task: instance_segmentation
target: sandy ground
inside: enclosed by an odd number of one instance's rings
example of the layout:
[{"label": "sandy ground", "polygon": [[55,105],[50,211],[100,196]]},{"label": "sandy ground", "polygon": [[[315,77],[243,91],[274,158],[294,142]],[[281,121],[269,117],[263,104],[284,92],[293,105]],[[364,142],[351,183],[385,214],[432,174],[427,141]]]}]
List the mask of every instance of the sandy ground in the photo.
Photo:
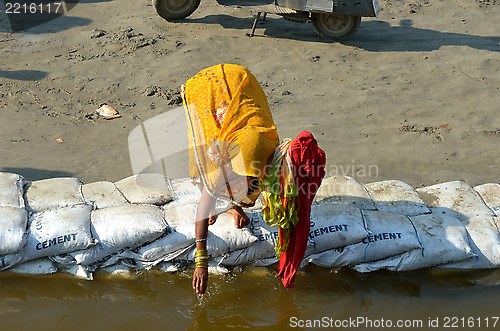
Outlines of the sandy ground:
[{"label": "sandy ground", "polygon": [[[0,171],[21,173],[29,180],[63,176],[75,176],[87,183],[100,180],[116,181],[132,174],[128,150],[128,134],[144,121],[178,106],[178,86],[203,68],[221,62],[241,64],[248,67],[260,81],[267,95],[281,138],[294,137],[302,130],[312,131],[327,154],[328,175],[348,174],[365,183],[388,179],[400,179],[414,186],[461,179],[472,185],[500,181],[500,32],[499,28],[500,4],[497,0],[382,0],[380,17],[362,20],[360,31],[351,40],[340,43],[323,42],[316,34],[311,24],[292,23],[272,14],[258,26],[256,38],[245,37],[253,22],[253,12],[221,6],[214,1],[202,1],[200,8],[189,18],[179,23],[168,23],[157,16],[149,0],[82,0],[64,16],[25,31],[8,33],[4,14],[0,15],[3,31],[0,35]],[[104,121],[95,111],[103,102],[115,107],[123,117]],[[57,143],[55,138],[62,138],[65,143]]]}]

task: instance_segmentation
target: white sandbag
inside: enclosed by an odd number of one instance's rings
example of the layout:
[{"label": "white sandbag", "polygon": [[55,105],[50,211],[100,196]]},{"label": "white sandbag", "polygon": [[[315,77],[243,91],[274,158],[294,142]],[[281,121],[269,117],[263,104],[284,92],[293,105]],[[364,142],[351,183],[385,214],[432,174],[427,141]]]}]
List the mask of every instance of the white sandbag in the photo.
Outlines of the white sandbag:
[{"label": "white sandbag", "polygon": [[252,261],[264,259],[276,256],[275,247],[278,237],[278,227],[273,227],[266,224],[260,212],[247,213],[251,221],[249,227],[253,234],[258,239],[247,247],[225,254],[221,260],[221,264],[234,266],[235,265],[241,265],[246,264]]},{"label": "white sandbag", "polygon": [[84,198],[86,203],[92,204],[96,209],[101,209],[121,205],[128,203],[121,193],[112,182],[104,181],[87,184],[82,185],[82,190]]},{"label": "white sandbag", "polygon": [[131,269],[127,266],[121,263],[118,263],[113,265],[105,267],[105,268],[99,270],[101,271],[108,274],[109,277],[118,278],[133,278],[136,276],[134,271],[130,270]]},{"label": "white sandbag", "polygon": [[72,275],[79,279],[88,280],[90,281],[93,280],[93,274],[91,270],[86,266],[79,265],[75,264],[57,264],[59,271],[65,273]]},{"label": "white sandbag", "polygon": [[327,267],[335,267],[352,266],[361,263],[375,261],[394,256],[420,247],[420,243],[414,226],[407,216],[391,213],[376,211],[362,211],[367,228],[370,233],[361,243],[354,244],[327,251],[309,256],[306,260],[320,266]]},{"label": "white sandbag", "polygon": [[162,205],[172,200],[173,197],[169,182],[163,175],[154,173],[146,173],[144,174],[140,174],[128,177],[117,182],[115,184],[118,189],[130,203],[137,204],[149,204]]},{"label": "white sandbag", "polygon": [[26,210],[14,207],[6,206],[0,206],[0,256],[16,253],[24,247],[27,241],[27,234],[28,214]]},{"label": "white sandbag", "polygon": [[127,248],[133,249],[159,238],[166,230],[167,226],[163,218],[163,213],[159,207],[152,205],[123,205],[102,209],[94,210],[91,217],[92,231],[92,235],[97,241],[96,245],[86,250],[71,253],[77,264],[89,265],[105,259]]},{"label": "white sandbag", "polygon": [[36,181],[29,183],[25,186],[26,191],[25,195],[26,209],[30,212],[38,212],[66,207],[85,203],[81,188],[82,184],[80,180],[76,178],[55,178],[51,179],[48,179]]},{"label": "white sandbag", "polygon": [[369,234],[366,230],[361,212],[358,208],[349,205],[321,204],[319,205],[313,205],[311,209],[310,224],[310,231],[305,256],[317,253],[331,249],[341,247],[360,242]]},{"label": "white sandbag", "polygon": [[201,197],[201,193],[198,186],[192,184],[189,178],[182,178],[180,179],[175,179],[171,181],[172,188],[173,194],[173,199],[172,203],[179,204],[183,204],[198,203]]},{"label": "white sandbag", "polygon": [[495,183],[489,183],[474,187],[474,190],[478,192],[483,200],[496,216],[500,217],[500,185]]},{"label": "white sandbag", "polygon": [[462,261],[474,256],[468,242],[467,231],[464,226],[458,219],[438,214],[431,214],[409,217],[414,224],[420,239],[423,249],[415,249],[405,253],[389,258],[383,260],[356,265],[354,269],[360,272],[368,272],[381,269],[386,269],[396,271],[413,270],[435,266],[452,262]]},{"label": "white sandbag", "polygon": [[365,187],[378,210],[387,212],[396,213],[409,216],[413,216],[430,213],[430,210],[420,198],[414,188],[403,182],[396,180],[388,180],[366,184]]},{"label": "white sandbag", "polygon": [[157,265],[157,269],[163,272],[172,273],[178,272],[179,270],[179,269],[178,265],[174,264],[173,262],[167,261],[168,262],[163,262]]},{"label": "white sandbag", "polygon": [[279,262],[279,259],[275,258],[277,257],[272,257],[270,258],[262,259],[254,261],[250,263],[249,262],[249,266],[256,267],[266,267],[270,266]]},{"label": "white sandbag", "polygon": [[376,210],[375,206],[364,186],[351,177],[345,176],[336,176],[324,178],[315,196],[314,200],[319,202],[333,204],[351,204],[361,209]]},{"label": "white sandbag", "polygon": [[184,226],[189,224],[194,226],[198,203],[189,203],[180,205],[175,203],[175,201],[162,206],[165,219],[169,226],[174,228],[178,226]]},{"label": "white sandbag", "polygon": [[41,258],[35,260],[16,265],[9,269],[8,271],[25,274],[49,274],[56,273],[58,270],[57,266],[53,262],[47,258]]},{"label": "white sandbag", "polygon": [[437,213],[456,218],[462,221],[478,216],[493,216],[491,209],[487,206],[477,192],[471,187],[463,181],[453,181],[416,189],[420,197],[425,203],[431,207],[433,213]]},{"label": "white sandbag", "polygon": [[[216,222],[208,227],[208,234],[206,243],[208,252],[209,255],[213,258],[248,246],[257,240],[257,237],[246,227],[236,228],[234,224],[234,219],[232,215],[228,213],[222,213],[217,218]],[[188,260],[193,261],[195,251],[194,247],[187,255]],[[183,228],[177,227],[176,231],[189,235],[183,231],[191,231],[190,228]]]},{"label": "white sandbag", "polygon": [[208,273],[214,275],[222,275],[230,273],[230,272],[227,268],[215,261],[209,261],[208,264]]},{"label": "white sandbag", "polygon": [[85,249],[94,244],[94,241],[91,232],[90,217],[92,206],[88,205],[75,205],[75,206],[45,211],[31,215],[28,227],[28,237],[26,245],[18,254],[22,256],[24,262],[40,258],[73,252],[78,250]]},{"label": "white sandbag", "polygon": [[25,208],[25,204],[23,196],[24,194],[24,179],[22,175],[12,173],[0,172],[0,206],[8,206],[20,208]]},{"label": "white sandbag", "polygon": [[500,268],[500,234],[497,223],[493,217],[485,216],[478,216],[462,222],[465,226],[469,235],[469,241],[472,251],[476,256],[460,262],[450,263],[440,267],[446,268],[469,269],[490,268]]},{"label": "white sandbag", "polygon": [[180,231],[174,230],[168,230],[164,235],[150,243],[147,244],[139,248],[133,252],[122,253],[121,256],[135,259],[144,262],[153,262],[154,265],[161,261],[167,261],[178,257],[183,251],[182,249],[194,244],[195,242],[195,232],[194,225],[190,224],[191,225],[186,225],[176,228]]},{"label": "white sandbag", "polygon": [[18,254],[13,254],[2,256],[0,256],[0,271],[3,270],[5,270],[14,266],[21,262],[22,258],[22,256],[17,253]]}]

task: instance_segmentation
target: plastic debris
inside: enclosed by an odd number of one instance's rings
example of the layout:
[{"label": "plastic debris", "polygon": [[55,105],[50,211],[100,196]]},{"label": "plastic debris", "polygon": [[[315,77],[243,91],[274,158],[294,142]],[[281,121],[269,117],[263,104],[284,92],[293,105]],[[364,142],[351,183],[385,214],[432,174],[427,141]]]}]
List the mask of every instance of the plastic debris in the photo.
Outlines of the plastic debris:
[{"label": "plastic debris", "polygon": [[97,110],[98,114],[102,116],[106,119],[108,120],[110,119],[117,118],[121,117],[117,110],[112,107],[108,105],[104,104],[98,109]]}]

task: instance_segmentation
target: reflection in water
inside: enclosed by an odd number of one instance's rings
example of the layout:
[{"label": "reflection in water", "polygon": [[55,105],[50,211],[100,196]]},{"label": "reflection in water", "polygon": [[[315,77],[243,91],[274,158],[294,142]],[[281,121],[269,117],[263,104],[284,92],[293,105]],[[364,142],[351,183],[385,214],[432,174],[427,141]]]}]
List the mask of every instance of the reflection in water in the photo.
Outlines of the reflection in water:
[{"label": "reflection in water", "polygon": [[202,330],[224,327],[283,330],[289,329],[291,318],[302,319],[345,319],[363,316],[370,318],[400,319],[406,318],[427,320],[436,316],[494,316],[497,305],[494,298],[500,295],[500,270],[456,271],[435,269],[407,272],[392,272],[384,271],[362,274],[349,270],[334,272],[315,266],[308,266],[297,275],[296,288],[288,290],[282,287],[274,269],[256,268],[221,276],[212,276],[208,294],[199,300],[191,289],[191,274],[189,270],[178,274],[167,274],[156,271],[148,271],[130,279],[114,278],[102,273],[95,274],[95,281],[77,280],[68,275],[58,274],[43,276],[21,276],[7,272],[0,273],[0,315],[3,329],[29,330],[36,324],[43,328],[64,328],[81,329],[89,327],[88,318],[99,322],[99,329],[111,329],[130,330],[137,329]]}]

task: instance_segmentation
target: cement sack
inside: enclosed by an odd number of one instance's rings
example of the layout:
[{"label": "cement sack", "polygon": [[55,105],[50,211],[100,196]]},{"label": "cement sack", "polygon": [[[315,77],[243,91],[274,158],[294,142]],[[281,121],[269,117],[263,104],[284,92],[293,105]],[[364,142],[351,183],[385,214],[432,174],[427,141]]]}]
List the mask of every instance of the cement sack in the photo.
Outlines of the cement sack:
[{"label": "cement sack", "polygon": [[86,266],[79,265],[75,264],[56,264],[60,272],[66,273],[71,275],[79,279],[88,280],[90,281],[93,280],[93,272]]},{"label": "cement sack", "polygon": [[351,204],[361,209],[372,210],[376,210],[375,206],[364,186],[351,177],[345,176],[336,176],[324,178],[315,196],[314,200],[321,203],[336,204]]},{"label": "cement sack", "polygon": [[64,254],[87,248],[95,243],[91,234],[90,217],[92,206],[88,205],[76,205],[74,206],[41,212],[31,215],[28,226],[28,238],[25,247],[17,253],[22,256],[24,262],[40,258]]},{"label": "cement sack", "polygon": [[157,269],[163,272],[171,273],[175,273],[179,271],[179,268],[175,263],[168,261],[167,262],[163,262],[157,265]]},{"label": "cement sack", "polygon": [[115,184],[118,189],[130,203],[137,204],[147,204],[162,205],[167,203],[173,199],[169,181],[163,175],[154,173],[146,173],[144,174],[135,175],[121,180],[115,183]]},{"label": "cement sack", "polygon": [[214,275],[220,275],[229,274],[230,272],[227,268],[215,261],[209,261],[208,266],[208,273]]},{"label": "cement sack", "polygon": [[278,237],[278,227],[266,224],[260,212],[247,213],[251,221],[249,227],[254,236],[258,239],[247,247],[225,254],[221,260],[221,264],[226,265],[241,265],[246,264],[252,261],[268,258],[276,256],[275,247]]},{"label": "cement sack", "polygon": [[[217,218],[216,222],[208,227],[208,234],[206,243],[209,256],[214,257],[221,256],[221,255],[247,247],[258,240],[247,227],[237,229],[234,224],[234,219],[232,215],[228,213],[222,213]],[[193,248],[187,255],[187,259],[190,261],[194,261],[194,257],[195,249]],[[189,227],[183,228],[176,227],[176,231],[189,235],[189,234],[183,231],[191,231]],[[193,231],[194,229],[194,223],[193,225]]]},{"label": "cement sack", "polygon": [[190,178],[183,178],[179,179],[175,179],[171,181],[171,183],[173,194],[173,201],[170,203],[176,203],[174,204],[182,205],[194,203],[198,203],[201,197],[201,193],[197,185],[193,185],[190,181]]},{"label": "cement sack", "polygon": [[[164,211],[165,218],[168,224],[172,227],[183,226],[187,224],[194,224],[198,207],[198,203],[189,203],[183,204],[183,202],[177,203],[180,201],[174,201],[167,204],[162,207]],[[228,207],[228,202],[223,200],[217,199],[215,207],[215,213],[220,214],[226,211]],[[249,212],[248,208],[246,211]]]},{"label": "cement sack", "polygon": [[397,213],[408,216],[413,216],[430,213],[428,206],[420,199],[413,187],[403,182],[396,180],[388,180],[386,181],[377,182],[366,184],[365,186],[377,209],[386,212]]},{"label": "cement sack", "polygon": [[[119,261],[132,268],[140,270],[148,270],[164,262],[181,260],[185,263],[189,262],[188,257],[189,259],[195,246],[196,245],[192,244],[188,246],[166,254],[161,256],[157,259],[152,261],[146,261],[142,260],[140,255],[139,255],[134,251],[127,250],[117,255],[118,259],[114,260],[111,259],[105,262],[112,261],[110,262]],[[104,264],[109,265],[108,262]]]},{"label": "cement sack", "polygon": [[478,216],[462,222],[465,226],[469,235],[469,241],[472,251],[476,256],[460,262],[450,263],[440,267],[446,268],[469,269],[490,268],[500,268],[500,233],[498,228],[498,224],[493,217],[485,216]]},{"label": "cement sack", "polygon": [[177,230],[169,230],[162,236],[154,241],[139,248],[134,252],[130,252],[127,254],[120,254],[123,256],[144,262],[154,262],[167,261],[177,257],[182,253],[182,249],[192,245],[195,243],[195,233],[194,224],[186,225],[177,227]]},{"label": "cement sack", "polygon": [[452,262],[462,261],[474,256],[468,241],[467,231],[463,225],[458,219],[438,214],[431,214],[409,217],[414,224],[420,239],[423,249],[415,249],[397,256],[378,261],[360,264],[353,268],[360,272],[368,272],[383,269],[395,271],[413,270],[435,266]]},{"label": "cement sack", "polygon": [[276,259],[276,257],[272,257],[270,258],[262,259],[254,261],[252,261],[249,265],[249,266],[256,267],[266,267],[270,266],[279,262],[279,259]]},{"label": "cement sack", "polygon": [[483,200],[486,204],[492,211],[496,215],[494,216],[500,217],[500,185],[495,183],[489,183],[474,187],[474,190],[478,192]]},{"label": "cement sack", "polygon": [[0,206],[0,256],[17,253],[19,251],[24,247],[27,241],[27,234],[28,214],[26,210],[14,207],[6,206]]},{"label": "cement sack", "polygon": [[370,234],[366,230],[361,212],[358,208],[348,205],[321,204],[319,205],[313,205],[311,209],[310,224],[310,231],[305,256],[317,253],[331,249],[341,247],[360,242]]},{"label": "cement sack", "polygon": [[151,205],[123,205],[102,209],[94,210],[91,217],[92,229],[92,235],[97,241],[96,245],[86,250],[71,253],[77,264],[88,265],[101,261],[127,248],[132,249],[136,248],[153,241],[162,235],[167,229],[167,225],[163,218],[163,213],[159,207]]},{"label": "cement sack", "polygon": [[127,266],[121,263],[118,263],[104,268],[99,270],[101,271],[109,275],[108,276],[108,277],[117,278],[124,278],[126,279],[135,278],[136,275],[134,271],[130,270],[131,269]]},{"label": "cement sack", "polygon": [[159,263],[155,267],[156,269],[164,272],[168,272],[170,273],[183,271],[187,269],[190,264],[186,259],[180,259],[176,258],[176,259]]},{"label": "cement sack", "polygon": [[367,229],[370,234],[360,243],[350,245],[327,251],[309,256],[306,260],[319,266],[332,268],[336,267],[351,266],[362,263],[380,260],[400,254],[421,247],[416,231],[414,226],[408,217],[403,215],[377,211],[362,211]]},{"label": "cement sack", "polygon": [[58,270],[57,266],[53,262],[47,258],[42,258],[27,262],[14,266],[8,270],[15,273],[30,274],[52,274],[57,272]]},{"label": "cement sack", "polygon": [[431,207],[433,213],[437,213],[456,218],[462,221],[478,216],[493,216],[491,209],[486,205],[478,193],[471,187],[463,181],[454,181],[416,189],[419,195],[425,203]]},{"label": "cement sack", "polygon": [[25,208],[25,204],[23,196],[24,194],[24,180],[23,176],[17,174],[2,172],[0,172],[0,206],[8,206],[20,208]]},{"label": "cement sack", "polygon": [[18,254],[9,254],[11,255],[0,256],[0,271],[5,270],[14,266],[20,263],[22,259],[22,256]]},{"label": "cement sack", "polygon": [[182,205],[179,205],[174,202],[162,206],[164,217],[169,226],[173,227],[190,225],[194,226],[196,214],[198,203],[190,203]]},{"label": "cement sack", "polygon": [[76,178],[52,178],[28,183],[25,187],[26,191],[25,195],[26,209],[30,212],[34,213],[49,210],[57,209],[85,203],[81,188],[82,184],[80,180]]},{"label": "cement sack", "polygon": [[101,209],[126,204],[128,203],[121,193],[112,182],[104,181],[92,183],[82,185],[82,190],[85,202],[93,205],[95,209]]}]

